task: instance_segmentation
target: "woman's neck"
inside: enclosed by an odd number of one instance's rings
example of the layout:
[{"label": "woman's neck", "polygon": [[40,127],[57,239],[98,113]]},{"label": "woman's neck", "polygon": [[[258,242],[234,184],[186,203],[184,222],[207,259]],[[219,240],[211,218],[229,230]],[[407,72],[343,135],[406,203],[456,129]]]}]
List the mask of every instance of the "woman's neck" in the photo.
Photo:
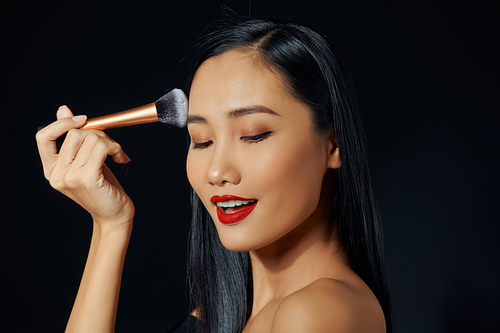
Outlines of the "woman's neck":
[{"label": "woman's neck", "polygon": [[334,278],[339,275],[352,274],[346,254],[341,245],[336,233],[330,226],[328,222],[328,214],[318,206],[318,210],[299,226],[279,240],[264,248],[254,251],[249,251],[252,264],[254,293],[253,294],[254,302],[252,312],[254,316],[265,306],[272,301],[279,300],[307,286],[320,278]]}]

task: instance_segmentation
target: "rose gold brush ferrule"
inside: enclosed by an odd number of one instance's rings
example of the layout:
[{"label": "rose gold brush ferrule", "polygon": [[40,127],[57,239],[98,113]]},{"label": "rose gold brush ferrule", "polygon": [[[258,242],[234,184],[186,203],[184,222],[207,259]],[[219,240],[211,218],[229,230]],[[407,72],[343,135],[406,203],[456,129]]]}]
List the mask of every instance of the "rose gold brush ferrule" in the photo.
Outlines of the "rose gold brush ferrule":
[{"label": "rose gold brush ferrule", "polygon": [[90,129],[103,130],[133,125],[149,123],[155,122],[159,122],[157,114],[157,110],[154,102],[138,107],[120,112],[89,119],[81,129]]}]

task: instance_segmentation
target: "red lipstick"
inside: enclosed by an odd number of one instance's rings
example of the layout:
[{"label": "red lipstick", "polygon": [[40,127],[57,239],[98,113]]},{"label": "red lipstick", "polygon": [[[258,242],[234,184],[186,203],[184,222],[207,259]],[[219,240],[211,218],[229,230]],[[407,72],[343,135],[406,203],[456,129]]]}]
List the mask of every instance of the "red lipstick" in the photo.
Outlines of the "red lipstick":
[{"label": "red lipstick", "polygon": [[[253,210],[255,208],[258,201],[256,200],[247,207],[233,213],[228,214],[220,207],[216,205],[217,211],[217,215],[220,222],[227,225],[232,224],[239,222],[248,216]],[[219,196],[216,195],[211,198],[210,201],[215,204],[218,202],[224,202],[230,200],[234,200],[251,201],[254,199],[248,199],[231,195],[227,195]]]}]

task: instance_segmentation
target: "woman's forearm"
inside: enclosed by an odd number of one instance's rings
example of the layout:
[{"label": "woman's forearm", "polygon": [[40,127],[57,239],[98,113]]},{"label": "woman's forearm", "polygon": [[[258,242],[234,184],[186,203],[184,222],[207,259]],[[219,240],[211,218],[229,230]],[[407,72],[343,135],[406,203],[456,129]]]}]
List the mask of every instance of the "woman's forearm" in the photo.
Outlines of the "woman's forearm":
[{"label": "woman's forearm", "polygon": [[118,302],[123,267],[132,227],[132,223],[128,223],[122,226],[102,227],[95,221],[91,244],[87,261],[78,292],[65,332],[114,332]]}]

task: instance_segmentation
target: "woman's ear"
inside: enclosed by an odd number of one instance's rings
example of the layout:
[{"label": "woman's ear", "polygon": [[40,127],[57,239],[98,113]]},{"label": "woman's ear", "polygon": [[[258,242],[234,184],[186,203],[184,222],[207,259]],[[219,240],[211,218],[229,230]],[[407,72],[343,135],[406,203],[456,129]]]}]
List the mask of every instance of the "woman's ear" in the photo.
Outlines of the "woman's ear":
[{"label": "woman's ear", "polygon": [[335,169],[339,169],[342,165],[339,148],[337,144],[337,140],[333,132],[330,136],[328,144],[328,149],[329,153],[327,163],[328,168]]}]

